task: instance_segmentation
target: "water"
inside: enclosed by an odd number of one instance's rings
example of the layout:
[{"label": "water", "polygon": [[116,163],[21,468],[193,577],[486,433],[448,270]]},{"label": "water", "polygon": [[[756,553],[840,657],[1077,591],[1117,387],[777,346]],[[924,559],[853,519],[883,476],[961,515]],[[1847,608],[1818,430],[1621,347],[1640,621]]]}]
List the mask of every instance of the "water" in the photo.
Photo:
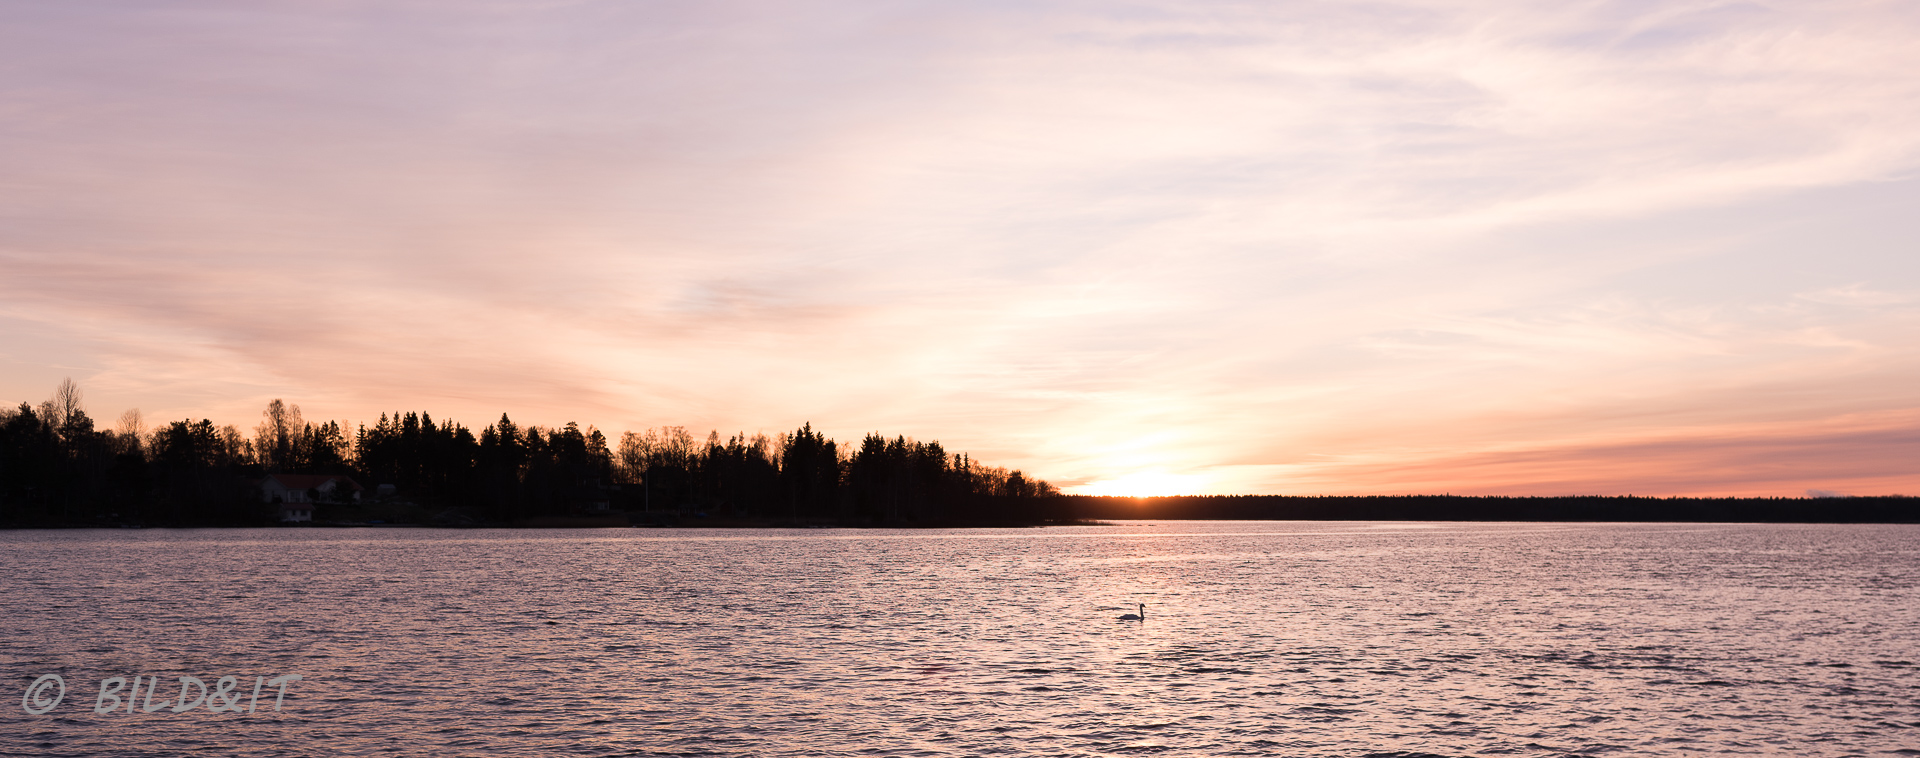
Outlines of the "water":
[{"label": "water", "polygon": [[[1920,526],[1261,523],[1136,524],[1033,530],[871,531],[837,530],[110,530],[1,532],[0,753],[67,756],[236,755],[732,756],[1193,755],[1360,756],[1412,752],[1451,756],[1771,754],[1805,756],[1920,754]],[[254,713],[93,713],[101,678],[161,676],[157,702],[178,694],[177,676],[236,676],[249,695],[256,677],[300,673],[278,713],[259,700]],[[62,674],[69,695],[47,715],[27,716],[22,697],[40,674]],[[1145,622],[1114,620],[1147,602]]]}]

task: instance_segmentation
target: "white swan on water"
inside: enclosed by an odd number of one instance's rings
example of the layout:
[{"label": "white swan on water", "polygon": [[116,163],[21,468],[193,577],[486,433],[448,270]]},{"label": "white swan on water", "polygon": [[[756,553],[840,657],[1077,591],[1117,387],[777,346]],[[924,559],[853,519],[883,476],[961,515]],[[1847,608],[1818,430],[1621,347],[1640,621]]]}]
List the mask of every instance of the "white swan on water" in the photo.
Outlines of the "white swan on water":
[{"label": "white swan on water", "polygon": [[1139,606],[1139,611],[1137,615],[1132,613],[1122,615],[1118,617],[1118,620],[1144,620],[1145,616],[1145,610],[1144,605],[1142,602]]}]

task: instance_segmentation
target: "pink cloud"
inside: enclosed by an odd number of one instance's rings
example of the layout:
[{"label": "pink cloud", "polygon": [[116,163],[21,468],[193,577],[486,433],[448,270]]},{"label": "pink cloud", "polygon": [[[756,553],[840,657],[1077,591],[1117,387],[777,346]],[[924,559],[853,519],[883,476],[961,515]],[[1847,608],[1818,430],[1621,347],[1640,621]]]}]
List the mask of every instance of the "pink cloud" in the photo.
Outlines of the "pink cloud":
[{"label": "pink cloud", "polygon": [[939,440],[1067,483],[1098,483],[1141,473],[1242,488],[1739,488],[1904,487],[1904,436],[1824,425],[1912,409],[1919,274],[1905,249],[1920,147],[1919,16],[1897,3],[1802,9],[1403,3],[1365,6],[971,4],[852,11],[840,4],[415,3],[384,7],[207,3],[106,9],[29,5],[0,12],[0,40],[15,63],[0,75],[0,396],[33,401],[71,374],[103,405],[248,423],[273,396],[302,404],[313,417],[364,419],[402,407],[481,424],[504,410],[531,422],[779,431],[808,420],[844,439],[875,430]]}]

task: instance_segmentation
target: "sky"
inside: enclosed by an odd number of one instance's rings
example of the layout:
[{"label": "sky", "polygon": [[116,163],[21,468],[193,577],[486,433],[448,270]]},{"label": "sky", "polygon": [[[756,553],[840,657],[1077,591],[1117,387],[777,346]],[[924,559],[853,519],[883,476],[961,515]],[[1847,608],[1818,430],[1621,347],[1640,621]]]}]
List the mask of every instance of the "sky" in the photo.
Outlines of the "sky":
[{"label": "sky", "polygon": [[517,423],[779,434],[807,423],[837,439],[904,434],[1046,479],[1072,493],[1105,494],[1920,495],[1920,67],[1920,6],[1909,2],[1277,2],[873,1],[43,2],[0,0],[0,403],[39,402],[70,376],[103,422],[137,407],[149,424],[199,417],[250,429],[274,397],[302,406],[305,418],[370,423],[383,412],[424,411],[478,428],[508,412]]}]

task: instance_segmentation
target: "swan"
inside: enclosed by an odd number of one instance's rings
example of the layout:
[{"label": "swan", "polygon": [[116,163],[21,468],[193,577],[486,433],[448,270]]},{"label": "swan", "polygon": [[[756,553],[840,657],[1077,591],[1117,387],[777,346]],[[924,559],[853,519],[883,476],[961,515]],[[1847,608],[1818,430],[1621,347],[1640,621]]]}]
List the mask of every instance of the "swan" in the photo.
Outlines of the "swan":
[{"label": "swan", "polygon": [[1145,608],[1143,603],[1139,605],[1139,611],[1137,615],[1132,613],[1125,614],[1118,617],[1118,620],[1144,620],[1145,616]]}]

